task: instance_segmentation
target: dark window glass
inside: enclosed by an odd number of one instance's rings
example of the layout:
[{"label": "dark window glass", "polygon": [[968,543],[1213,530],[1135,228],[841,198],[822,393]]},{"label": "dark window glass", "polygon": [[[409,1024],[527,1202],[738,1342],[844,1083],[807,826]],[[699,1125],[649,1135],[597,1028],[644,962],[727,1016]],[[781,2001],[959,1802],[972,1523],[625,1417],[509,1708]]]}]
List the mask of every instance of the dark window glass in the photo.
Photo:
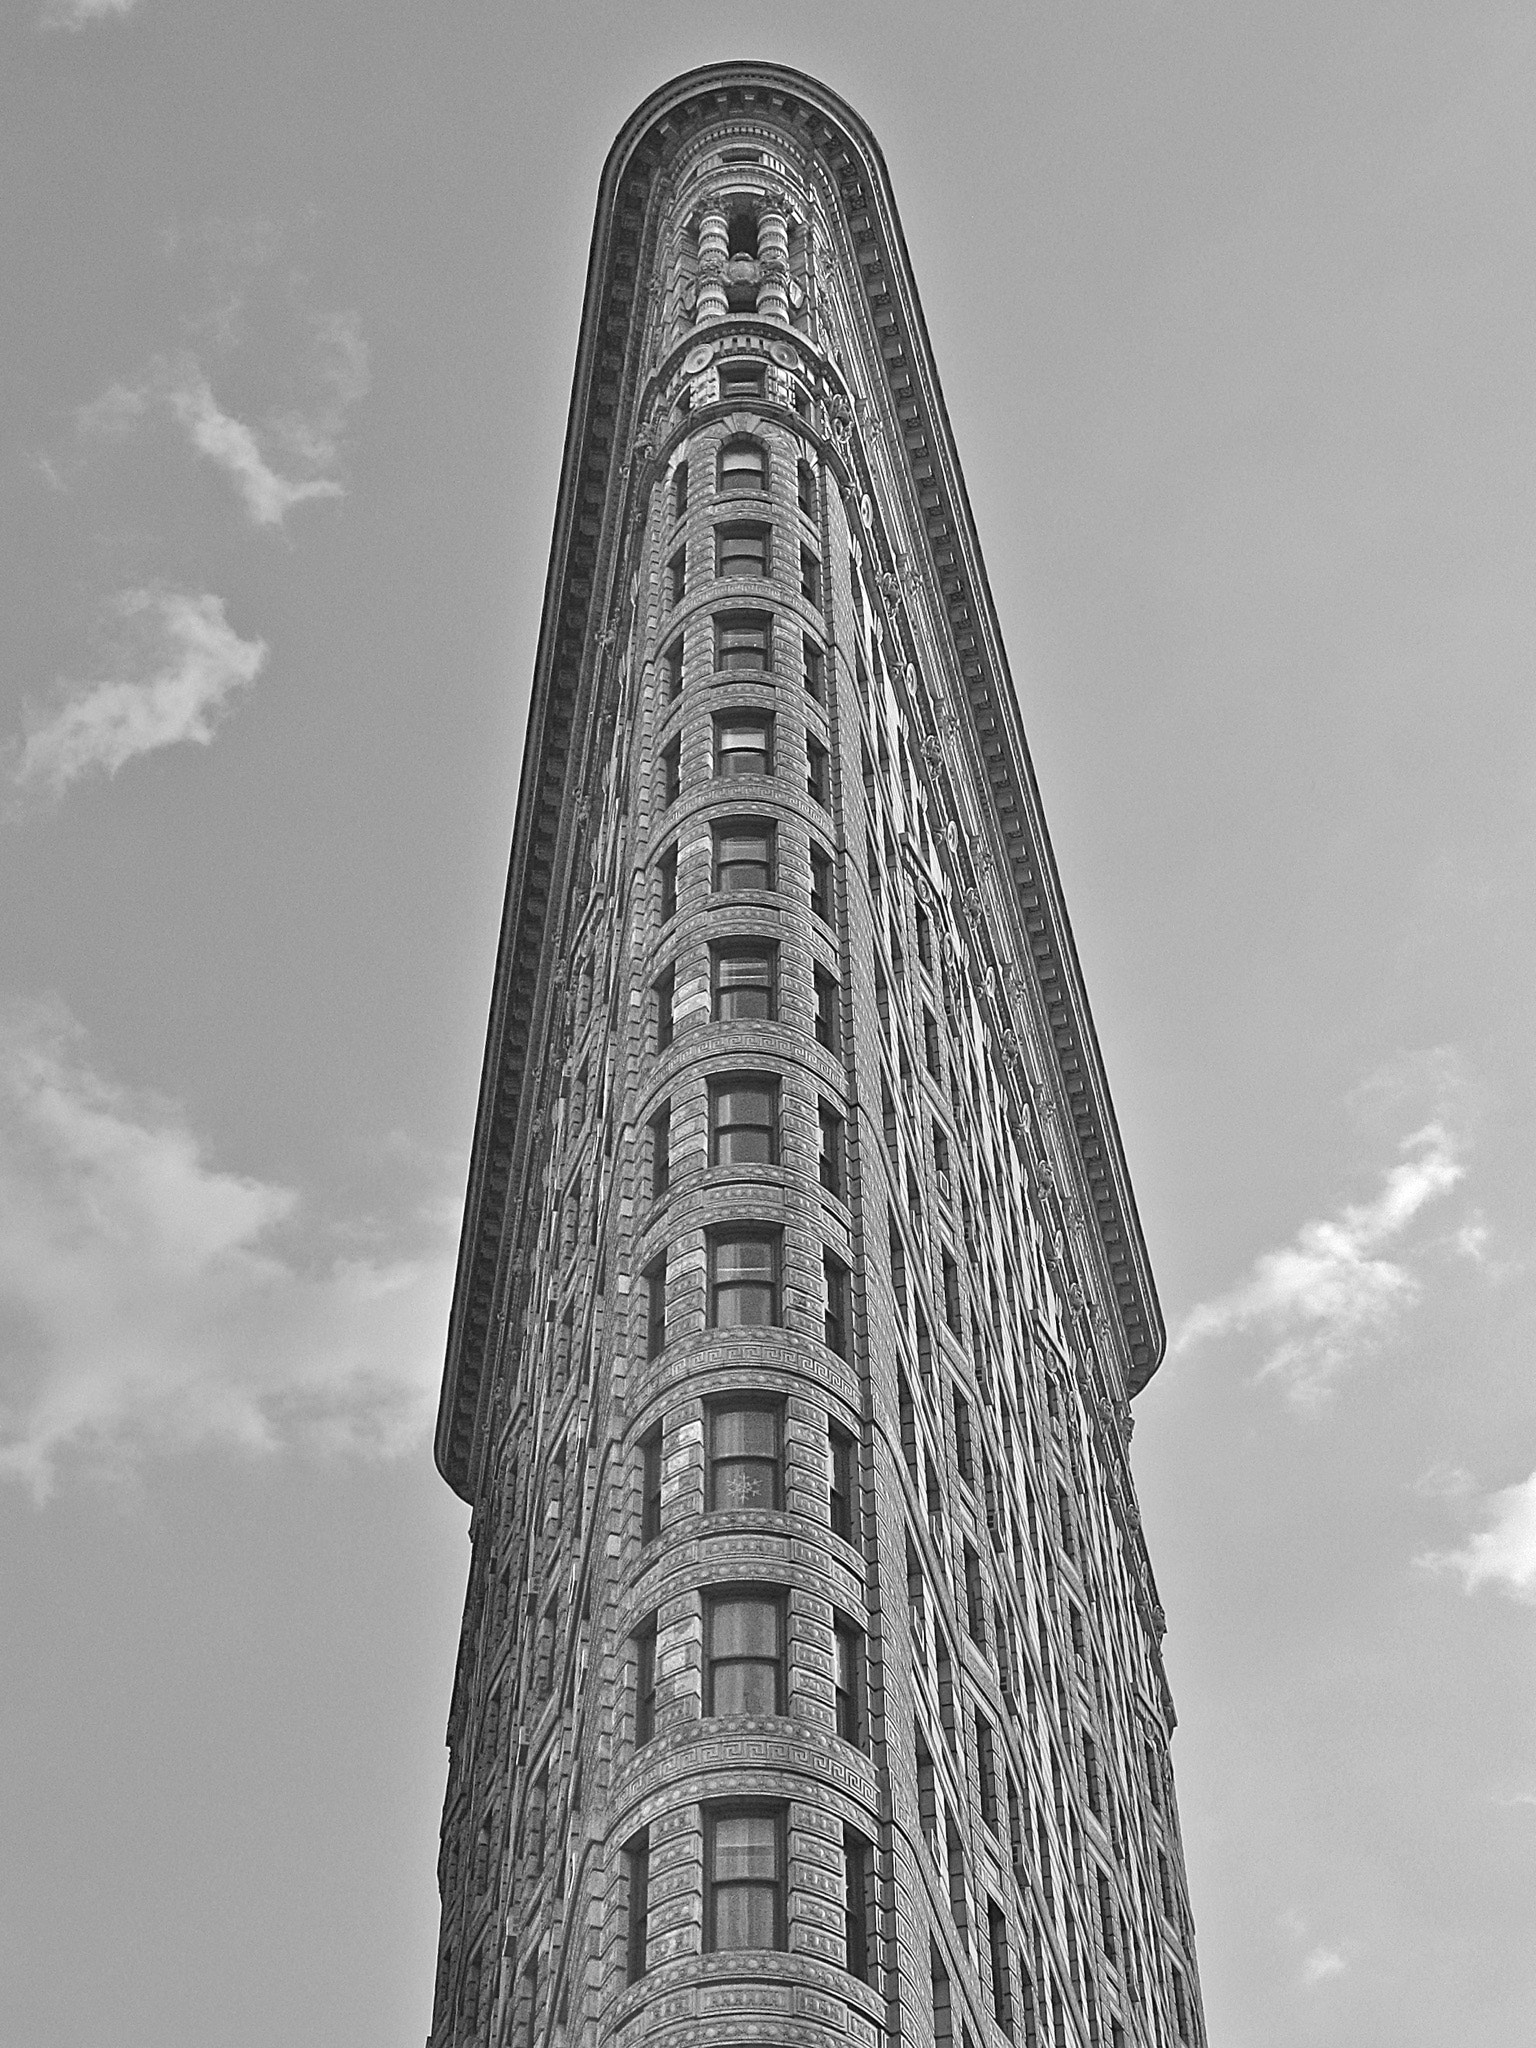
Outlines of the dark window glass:
[{"label": "dark window glass", "polygon": [[665,1050],[672,1042],[674,1026],[673,1003],[675,980],[675,970],[669,966],[657,979],[653,986],[656,1000],[657,1028],[657,1051]]},{"label": "dark window glass", "polygon": [[825,654],[808,637],[803,642],[803,668],[805,689],[816,703],[825,703]]},{"label": "dark window glass", "polygon": [[844,1740],[862,1749],[866,1743],[865,1703],[864,1632],[845,1616],[834,1614],[835,1665],[835,1708],[837,1733]]},{"label": "dark window glass", "polygon": [[670,559],[667,566],[667,585],[669,602],[673,607],[683,602],[686,586],[686,545],[678,549]]},{"label": "dark window glass", "polygon": [[[740,362],[722,364],[719,374],[720,395],[722,399],[763,398],[765,386],[765,366]],[[755,247],[747,253],[755,254]]]},{"label": "dark window glass", "polygon": [[815,1005],[814,1034],[817,1042],[835,1054],[841,1050],[841,1020],[838,983],[832,975],[818,967],[813,970]]},{"label": "dark window glass", "polygon": [[732,820],[713,826],[714,856],[714,887],[717,892],[770,891],[774,888],[774,826],[762,820]]},{"label": "dark window glass", "polygon": [[947,1177],[950,1170],[950,1148],[947,1135],[936,1120],[933,1125],[933,1144],[935,1168],[938,1173]]},{"label": "dark window glass", "polygon": [[921,965],[930,972],[933,966],[930,921],[925,911],[919,906],[915,911],[918,956]]},{"label": "dark window glass", "polygon": [[775,1402],[713,1402],[708,1409],[708,1450],[706,1505],[710,1511],[743,1511],[778,1508],[781,1504],[781,1414]]},{"label": "dark window glass", "polygon": [[818,1113],[819,1147],[818,1172],[821,1185],[834,1195],[841,1197],[844,1191],[845,1122],[842,1116],[829,1104],[821,1102]]},{"label": "dark window glass", "polygon": [[777,1139],[779,1084],[772,1076],[735,1075],[710,1084],[712,1164],[775,1164],[779,1153]]},{"label": "dark window glass", "polygon": [[958,1336],[962,1333],[959,1279],[957,1263],[947,1251],[941,1254],[945,1315],[947,1324],[951,1331]]},{"label": "dark window glass", "polygon": [[819,560],[810,550],[802,547],[800,554],[800,591],[803,598],[813,605],[819,606],[821,599],[821,581]]},{"label": "dark window glass", "polygon": [[713,1715],[773,1715],[783,1713],[783,1599],[777,1592],[744,1591],[709,1596],[707,1603],[706,1622],[705,1714]]},{"label": "dark window glass", "polygon": [[662,1484],[662,1434],[659,1424],[643,1438],[640,1445],[641,1457],[642,1502],[641,1535],[643,1543],[649,1543],[659,1537],[661,1524]]},{"label": "dark window glass", "polygon": [[709,1258],[709,1320],[712,1327],[754,1327],[779,1324],[778,1277],[778,1235],[764,1232],[733,1232],[711,1238]]},{"label": "dark window glass", "polygon": [[932,1012],[925,1008],[923,1014],[924,1057],[928,1072],[936,1080],[941,1079],[941,1073],[937,1025]]},{"label": "dark window glass", "polygon": [[810,907],[814,915],[829,925],[833,923],[833,865],[831,856],[813,841],[810,847]]},{"label": "dark window glass", "polygon": [[720,452],[718,463],[718,489],[721,495],[760,494],[767,490],[767,455],[762,445],[751,438],[739,437],[726,442]]},{"label": "dark window glass", "polygon": [[666,1257],[664,1252],[646,1268],[644,1276],[647,1287],[647,1356],[654,1359],[664,1349],[666,1340]]},{"label": "dark window glass", "polygon": [[875,1922],[874,1853],[871,1844],[845,1823],[843,1832],[845,1896],[846,1968],[857,1980],[867,1983],[873,1980],[872,1936]]},{"label": "dark window glass", "polygon": [[717,945],[711,954],[714,979],[713,1014],[715,1021],[772,1021],[776,1016],[776,947],[761,942],[728,942]]},{"label": "dark window glass", "polygon": [[670,1102],[655,1113],[650,1120],[651,1146],[651,1189],[653,1197],[658,1197],[667,1191],[670,1177]]},{"label": "dark window glass", "polygon": [[770,714],[744,711],[719,715],[714,721],[716,777],[767,776],[773,773],[773,720]]},{"label": "dark window glass", "polygon": [[672,507],[674,516],[679,517],[686,512],[688,504],[688,494],[689,474],[687,460],[678,461],[673,473],[672,484]]},{"label": "dark window glass", "polygon": [[674,701],[682,692],[683,680],[684,640],[680,635],[665,651],[662,658],[664,689],[668,701]]},{"label": "dark window glass", "polygon": [[835,1423],[829,1423],[829,1520],[833,1533],[849,1541],[856,1541],[856,1494],[857,1480],[856,1439]]},{"label": "dark window glass", "polygon": [[802,460],[797,463],[797,500],[800,511],[808,517],[814,517],[817,510],[816,472],[809,462]]},{"label": "dark window glass", "polygon": [[824,808],[830,807],[830,774],[828,749],[812,735],[808,735],[806,744],[807,750],[807,790],[810,797]]},{"label": "dark window glass", "polygon": [[995,2020],[1010,2040],[1013,2035],[1013,2015],[1005,1916],[996,1902],[989,1900],[987,1908],[988,1932]]},{"label": "dark window glass", "polygon": [[824,1342],[837,1356],[847,1358],[850,1350],[849,1309],[849,1271],[831,1252],[823,1252],[824,1317]]},{"label": "dark window glass", "polygon": [[953,1406],[956,1446],[956,1461],[959,1475],[966,1484],[974,1485],[974,1456],[970,1404],[958,1385],[953,1389]]},{"label": "dark window glass", "polygon": [[661,888],[660,916],[663,923],[670,921],[677,912],[677,883],[678,849],[675,843],[662,854],[658,864]]},{"label": "dark window glass", "polygon": [[670,742],[661,752],[663,805],[670,806],[680,794],[680,775],[681,741],[679,737]]},{"label": "dark window glass", "polygon": [[999,1819],[994,1734],[990,1723],[978,1708],[975,1717],[975,1734],[982,1817],[987,1826],[996,1833]]},{"label": "dark window glass", "polygon": [[705,1947],[707,1951],[772,1950],[786,1946],[784,1901],[785,1869],[782,1811],[774,1809],[726,1809],[706,1809],[705,1848]]},{"label": "dark window glass", "polygon": [[765,524],[720,526],[716,530],[716,574],[720,577],[766,577],[769,573],[770,530]]},{"label": "dark window glass", "polygon": [[649,1742],[655,1734],[657,1620],[653,1615],[637,1633],[635,1638],[636,1662],[635,1742],[637,1748]]},{"label": "dark window glass", "polygon": [[633,1984],[645,1975],[647,1967],[649,1830],[643,1830],[627,1844],[628,1907],[626,1957],[626,1977]]},{"label": "dark window glass", "polygon": [[716,615],[714,623],[716,636],[716,670],[726,672],[767,673],[772,669],[772,614],[757,612],[729,612]]}]

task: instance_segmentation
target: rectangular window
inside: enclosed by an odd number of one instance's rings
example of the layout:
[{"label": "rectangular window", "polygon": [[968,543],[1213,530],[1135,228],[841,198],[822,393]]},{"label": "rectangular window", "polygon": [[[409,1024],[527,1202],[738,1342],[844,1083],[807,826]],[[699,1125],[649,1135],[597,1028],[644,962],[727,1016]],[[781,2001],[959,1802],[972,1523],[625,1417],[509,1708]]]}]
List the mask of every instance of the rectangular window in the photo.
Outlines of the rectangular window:
[{"label": "rectangular window", "polygon": [[919,961],[923,968],[931,972],[933,964],[930,920],[922,907],[918,906],[915,911],[917,946]]},{"label": "rectangular window", "polygon": [[711,1327],[736,1328],[775,1326],[779,1324],[779,1240],[777,1232],[751,1230],[716,1233],[709,1239],[709,1322]]},{"label": "rectangular window", "polygon": [[800,552],[800,593],[805,600],[814,606],[820,607],[821,597],[821,574],[819,558],[809,549],[802,546]]},{"label": "rectangular window", "polygon": [[741,1715],[778,1715],[784,1712],[784,1603],[782,1594],[749,1588],[706,1596],[704,1698],[704,1714],[712,1716]]},{"label": "rectangular window", "polygon": [[859,1982],[870,1983],[875,1973],[872,1940],[876,1919],[876,1911],[873,1846],[846,1823],[843,1829],[846,1947],[846,1968]]},{"label": "rectangular window", "polygon": [[936,1080],[941,1080],[940,1057],[937,1024],[932,1012],[925,1007],[923,1013],[923,1032],[925,1065],[930,1076]]},{"label": "rectangular window", "polygon": [[1106,1961],[1113,1966],[1117,1958],[1115,1915],[1112,1890],[1107,1874],[1102,1870],[1096,1872],[1102,1948]]},{"label": "rectangular window", "polygon": [[858,1540],[856,1523],[857,1483],[856,1438],[837,1424],[829,1421],[829,1517],[832,1533],[851,1543]]},{"label": "rectangular window", "polygon": [[1085,1787],[1089,1811],[1101,1821],[1104,1816],[1103,1795],[1097,1748],[1092,1735],[1084,1731],[1081,1738]]},{"label": "rectangular window", "polygon": [[975,1717],[975,1733],[981,1810],[984,1823],[996,1834],[998,1828],[999,1814],[994,1734],[991,1724],[978,1708]]},{"label": "rectangular window", "polygon": [[628,1897],[626,1958],[626,1976],[629,1983],[638,1982],[647,1972],[649,1830],[641,1830],[626,1846]]},{"label": "rectangular window", "polygon": [[784,1949],[787,1945],[785,1901],[786,1880],[783,1809],[760,1807],[705,1808],[705,1916],[704,1945],[706,1952]]},{"label": "rectangular window", "polygon": [[668,807],[677,800],[680,793],[681,740],[677,737],[662,749],[660,756],[662,771],[662,807]]},{"label": "rectangular window", "polygon": [[662,657],[663,688],[667,701],[675,701],[681,694],[683,685],[684,640],[681,635],[668,646]]},{"label": "rectangular window", "polygon": [[672,485],[672,508],[674,517],[680,517],[687,511],[689,474],[687,459],[678,462],[673,472]]},{"label": "rectangular window", "polygon": [[666,1257],[664,1252],[645,1269],[644,1277],[647,1289],[647,1357],[653,1359],[661,1354],[666,1341]]},{"label": "rectangular window", "polygon": [[718,672],[763,674],[772,672],[772,614],[761,612],[731,611],[718,614],[714,618],[715,638],[715,667]]},{"label": "rectangular window", "polygon": [[997,1902],[989,1900],[987,1910],[989,1944],[995,2020],[1008,2039],[1013,2040],[1013,2006],[1005,1917]]},{"label": "rectangular window", "polygon": [[706,1508],[713,1512],[777,1509],[782,1505],[782,1415],[779,1403],[727,1399],[710,1403],[707,1409],[708,1449],[706,1480]]},{"label": "rectangular window", "polygon": [[949,1252],[945,1251],[941,1253],[945,1319],[950,1330],[959,1337],[962,1333],[960,1290],[957,1263]]},{"label": "rectangular window", "polygon": [[762,524],[719,525],[715,530],[716,548],[716,575],[722,578],[744,577],[765,578],[770,572],[770,527]]},{"label": "rectangular window", "polygon": [[835,1196],[842,1197],[845,1185],[845,1120],[831,1105],[822,1100],[818,1110],[819,1147],[818,1170],[820,1185]]},{"label": "rectangular window", "polygon": [[946,1807],[945,1821],[946,1858],[951,1915],[956,1928],[965,1940],[969,1924],[968,1900],[962,1839],[952,1813]]},{"label": "rectangular window", "polygon": [[963,1545],[963,1563],[966,1599],[967,1629],[973,1641],[981,1648],[986,1648],[986,1629],[980,1558],[974,1546],[967,1541]]},{"label": "rectangular window", "polygon": [[714,773],[717,778],[731,779],[746,776],[770,776],[773,771],[773,719],[770,713],[739,711],[716,716],[714,723]]},{"label": "rectangular window", "polygon": [[721,400],[762,399],[764,395],[766,370],[764,365],[740,361],[725,361],[719,367],[719,390]]},{"label": "rectangular window", "polygon": [[840,1738],[858,1748],[867,1747],[866,1715],[865,1650],[864,1633],[846,1616],[834,1612],[836,1729]]},{"label": "rectangular window", "polygon": [[815,737],[808,734],[806,743],[807,759],[807,791],[812,800],[824,808],[830,808],[830,774],[828,749]]},{"label": "rectangular window", "polygon": [[806,636],[803,640],[803,669],[805,689],[814,702],[820,704],[825,702],[825,653]]},{"label": "rectangular window", "polygon": [[961,1479],[968,1485],[974,1485],[974,1458],[970,1404],[958,1385],[953,1389],[953,1405],[956,1447],[956,1464]]},{"label": "rectangular window", "polygon": [[950,1145],[947,1135],[936,1119],[932,1126],[933,1151],[936,1172],[947,1179],[950,1171]]},{"label": "rectangular window", "polygon": [[773,1076],[744,1074],[722,1077],[710,1083],[711,1164],[717,1165],[740,1164],[777,1164],[779,1081]]},{"label": "rectangular window", "polygon": [[775,849],[775,831],[772,823],[764,820],[730,820],[712,826],[714,861],[714,890],[719,893],[738,893],[746,891],[772,891],[774,887]]},{"label": "rectangular window", "polygon": [[761,495],[767,491],[767,456],[762,444],[749,437],[737,437],[723,444],[718,460],[717,487],[718,495]]},{"label": "rectangular window", "polygon": [[674,1030],[673,1008],[675,984],[675,969],[669,966],[656,980],[653,986],[656,1008],[656,1044],[658,1053],[671,1046]]},{"label": "rectangular window", "polygon": [[717,944],[711,954],[713,982],[713,1017],[715,1021],[755,1022],[775,1020],[777,950],[774,945],[760,942],[734,941]]},{"label": "rectangular window", "polygon": [[816,516],[817,504],[816,474],[812,464],[802,459],[797,464],[797,503],[802,514],[812,519]]},{"label": "rectangular window", "polygon": [[823,1253],[824,1324],[824,1340],[828,1348],[841,1358],[847,1359],[850,1354],[850,1282],[848,1268],[828,1250]]},{"label": "rectangular window", "polygon": [[813,839],[810,845],[810,909],[815,916],[828,925],[833,924],[833,864],[831,855],[816,844]]},{"label": "rectangular window", "polygon": [[816,1042],[835,1055],[841,1053],[841,1018],[839,985],[834,976],[817,966],[813,971],[815,1012],[814,1031]]},{"label": "rectangular window", "polygon": [[655,1735],[657,1618],[653,1615],[635,1635],[636,1669],[635,1719],[635,1747],[639,1748],[650,1742]]},{"label": "rectangular window", "polygon": [[677,549],[666,565],[668,603],[674,607],[683,601],[686,585],[686,544]]},{"label": "rectangular window", "polygon": [[670,1171],[670,1103],[666,1103],[649,1120],[651,1143],[651,1191],[653,1199],[665,1193],[669,1185]]},{"label": "rectangular window", "polygon": [[669,922],[677,913],[677,883],[678,849],[675,843],[661,855],[658,864],[660,883],[660,917],[663,925]]},{"label": "rectangular window", "polygon": [[641,1441],[641,1541],[648,1544],[659,1537],[661,1529],[662,1483],[662,1430],[657,1424]]}]

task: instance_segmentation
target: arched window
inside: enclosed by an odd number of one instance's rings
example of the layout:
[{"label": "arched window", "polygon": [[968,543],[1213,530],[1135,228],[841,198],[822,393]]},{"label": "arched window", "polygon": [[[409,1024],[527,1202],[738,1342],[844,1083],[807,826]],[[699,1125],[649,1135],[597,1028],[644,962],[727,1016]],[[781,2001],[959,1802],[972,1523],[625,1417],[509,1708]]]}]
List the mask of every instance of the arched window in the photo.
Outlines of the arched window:
[{"label": "arched window", "polygon": [[722,495],[761,495],[768,489],[767,454],[762,444],[749,437],[738,437],[726,442],[720,450],[718,465],[718,492]]},{"label": "arched window", "polygon": [[758,222],[750,212],[740,211],[731,216],[728,223],[728,258],[742,257],[756,259],[758,255]]}]

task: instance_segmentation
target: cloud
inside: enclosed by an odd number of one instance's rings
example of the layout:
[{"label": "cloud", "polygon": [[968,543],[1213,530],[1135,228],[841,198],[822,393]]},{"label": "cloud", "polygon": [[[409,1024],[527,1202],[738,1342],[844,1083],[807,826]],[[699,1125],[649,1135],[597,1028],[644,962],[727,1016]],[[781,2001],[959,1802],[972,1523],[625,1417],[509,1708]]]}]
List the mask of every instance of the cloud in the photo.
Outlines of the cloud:
[{"label": "cloud", "polygon": [[1469,1595],[1485,1584],[1523,1601],[1536,1603],[1536,1471],[1527,1479],[1490,1495],[1483,1503],[1481,1513],[1485,1526],[1474,1532],[1460,1549],[1423,1555],[1417,1561],[1423,1568],[1452,1571],[1460,1576]]},{"label": "cloud", "polygon": [[175,1105],[134,1096],[90,1068],[78,1029],[59,1011],[0,1018],[0,1477],[21,1482],[42,1502],[68,1467],[123,1474],[152,1456],[216,1446],[261,1456],[287,1449],[386,1458],[420,1443],[430,1429],[453,1273],[452,1218],[444,1206],[413,1219],[407,1248],[391,1256],[356,1229],[329,1234],[293,1190],[215,1166]]},{"label": "cloud", "polygon": [[1,756],[10,779],[20,789],[42,788],[57,798],[78,778],[97,769],[112,775],[131,758],[182,742],[210,743],[215,722],[235,691],[252,683],[267,659],[265,642],[242,640],[227,622],[222,599],[210,594],[195,596],[173,591],[133,590],[116,600],[122,630],[114,656],[115,674],[86,684],[61,684],[56,709],[35,724],[23,742],[10,742]]},{"label": "cloud", "polygon": [[38,24],[42,30],[63,29],[79,32],[89,21],[129,15],[137,4],[137,0],[46,0]]},{"label": "cloud", "polygon": [[1347,1958],[1339,1951],[1319,1944],[1309,1952],[1302,1962],[1302,1981],[1306,1986],[1311,1987],[1343,1974],[1349,1966]]},{"label": "cloud", "polygon": [[1403,1255],[1386,1256],[1426,1206],[1447,1194],[1465,1175],[1449,1132],[1437,1119],[1401,1141],[1399,1161],[1384,1173],[1380,1192],[1372,1202],[1346,1205],[1335,1216],[1303,1223],[1291,1245],[1260,1255],[1247,1279],[1222,1296],[1194,1307],[1175,1333],[1176,1352],[1212,1336],[1259,1330],[1273,1346],[1257,1377],[1280,1379],[1295,1406],[1313,1410],[1328,1402],[1336,1376],[1379,1345],[1402,1310],[1417,1298],[1420,1283]]},{"label": "cloud", "polygon": [[121,438],[159,406],[178,423],[195,449],[231,478],[251,519],[259,526],[281,526],[288,512],[303,502],[344,497],[346,488],[335,474],[346,415],[369,387],[368,353],[353,316],[340,313],[312,322],[309,404],[272,412],[266,423],[266,434],[307,474],[287,476],[268,459],[256,430],[220,406],[209,380],[194,355],[156,361],[136,384],[115,383],[76,413],[76,429],[82,438]]}]

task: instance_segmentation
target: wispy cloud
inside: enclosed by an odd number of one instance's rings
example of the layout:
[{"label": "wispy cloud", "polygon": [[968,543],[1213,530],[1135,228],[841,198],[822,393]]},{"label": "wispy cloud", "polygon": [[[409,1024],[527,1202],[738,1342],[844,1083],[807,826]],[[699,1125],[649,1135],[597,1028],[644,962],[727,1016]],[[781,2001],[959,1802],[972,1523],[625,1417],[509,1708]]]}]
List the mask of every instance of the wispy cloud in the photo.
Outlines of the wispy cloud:
[{"label": "wispy cloud", "polygon": [[292,1190],[216,1166],[174,1105],[132,1095],[91,1069],[78,1030],[59,1012],[0,1020],[0,1472],[45,1499],[68,1466],[122,1473],[154,1454],[216,1445],[263,1455],[287,1447],[385,1458],[420,1442],[430,1425],[452,1276],[452,1218],[442,1211],[416,1220],[414,1245],[403,1255],[359,1255],[355,1228],[343,1250],[323,1251],[326,1235]]},{"label": "wispy cloud", "polygon": [[114,673],[90,682],[59,684],[53,711],[38,716],[24,741],[10,741],[0,754],[11,783],[23,790],[41,789],[56,797],[83,775],[99,770],[111,775],[133,757],[183,742],[207,743],[233,692],[253,682],[267,656],[264,641],[242,640],[228,623],[221,598],[170,591],[135,590],[120,595],[116,607],[120,628],[113,654]]},{"label": "wispy cloud", "polygon": [[1248,1278],[1218,1298],[1195,1306],[1174,1335],[1176,1351],[1213,1336],[1259,1331],[1271,1347],[1257,1377],[1279,1379],[1294,1405],[1313,1410],[1328,1402],[1337,1376],[1384,1340],[1401,1311],[1416,1299],[1421,1287],[1402,1242],[1421,1210],[1453,1189],[1464,1176],[1449,1129],[1437,1119],[1401,1140],[1398,1161],[1384,1172],[1380,1191],[1372,1202],[1346,1204],[1335,1216],[1304,1222],[1291,1244],[1256,1258]]},{"label": "wispy cloud", "polygon": [[198,452],[230,476],[250,518],[259,526],[280,526],[293,507],[314,500],[343,498],[346,487],[335,473],[340,457],[340,439],[348,412],[366,393],[369,383],[368,353],[352,315],[334,315],[312,322],[308,404],[271,411],[263,426],[268,444],[276,443],[299,474],[284,474],[265,453],[257,430],[220,406],[208,377],[194,355],[156,360],[142,377],[130,383],[116,382],[75,414],[81,438],[121,437],[159,407],[175,420]]},{"label": "wispy cloud", "polygon": [[1469,1595],[1486,1584],[1523,1601],[1536,1602],[1536,1471],[1529,1478],[1485,1497],[1478,1515],[1484,1526],[1474,1531],[1460,1549],[1426,1554],[1416,1561],[1425,1568],[1451,1571],[1460,1577]]},{"label": "wispy cloud", "polygon": [[1338,1950],[1321,1944],[1312,1949],[1304,1959],[1301,1968],[1302,1981],[1309,1988],[1344,1974],[1349,1966],[1347,1957]]},{"label": "wispy cloud", "polygon": [[42,30],[62,29],[79,31],[92,21],[129,15],[139,0],[46,0],[38,24]]}]

